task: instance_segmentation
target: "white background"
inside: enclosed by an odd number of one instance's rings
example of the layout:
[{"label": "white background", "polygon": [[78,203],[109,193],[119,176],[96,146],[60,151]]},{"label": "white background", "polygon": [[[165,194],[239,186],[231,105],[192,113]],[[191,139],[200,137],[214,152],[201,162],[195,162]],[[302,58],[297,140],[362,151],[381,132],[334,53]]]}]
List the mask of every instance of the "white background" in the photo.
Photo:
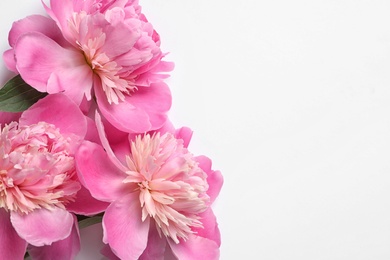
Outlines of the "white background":
[{"label": "white background", "polygon": [[[390,1],[368,0],[295,0],[247,0],[241,1],[223,0],[140,0],[144,12],[161,36],[163,51],[171,53],[165,58],[177,64],[168,81],[173,93],[173,106],[170,113],[171,119],[178,127],[185,125],[195,130],[190,148],[193,153],[207,155],[213,159],[215,169],[221,170],[225,179],[224,186],[214,207],[222,234],[221,259],[303,260],[322,259],[390,259]],[[12,21],[33,13],[43,13],[39,0],[0,1],[0,51],[7,49],[7,34]],[[5,68],[1,65],[2,83],[6,79]]]}]

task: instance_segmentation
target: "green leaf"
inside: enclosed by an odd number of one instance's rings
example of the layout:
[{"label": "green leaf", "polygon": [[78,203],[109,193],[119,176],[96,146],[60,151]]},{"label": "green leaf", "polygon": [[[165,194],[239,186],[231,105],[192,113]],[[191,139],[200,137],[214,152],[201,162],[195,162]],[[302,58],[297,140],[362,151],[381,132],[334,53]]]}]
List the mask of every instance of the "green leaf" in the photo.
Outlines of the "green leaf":
[{"label": "green leaf", "polygon": [[27,109],[40,99],[46,96],[48,93],[43,93],[36,90],[26,83],[24,81],[19,74],[6,83],[3,88],[0,89],[0,111],[13,112],[19,112],[23,111]]},{"label": "green leaf", "polygon": [[102,221],[102,219],[103,217],[99,215],[95,215],[97,216],[89,217],[80,221],[78,221],[79,228],[82,229],[95,224],[103,222]]}]

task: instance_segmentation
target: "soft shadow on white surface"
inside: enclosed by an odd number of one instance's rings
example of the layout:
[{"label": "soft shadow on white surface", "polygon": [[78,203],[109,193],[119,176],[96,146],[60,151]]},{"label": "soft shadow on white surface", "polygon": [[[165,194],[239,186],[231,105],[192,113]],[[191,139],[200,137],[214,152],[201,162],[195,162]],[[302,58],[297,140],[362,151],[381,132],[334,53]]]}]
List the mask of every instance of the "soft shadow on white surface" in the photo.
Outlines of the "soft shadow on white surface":
[{"label": "soft shadow on white surface", "polygon": [[[176,66],[168,82],[172,89],[173,106],[169,116],[177,126],[187,125],[195,131],[190,150],[195,154],[205,154],[213,160],[215,169],[220,169],[225,177],[225,185],[214,207],[222,233],[221,259],[287,259],[378,260],[390,258],[390,93],[390,2],[377,0],[367,1],[342,0],[338,1],[280,0],[273,1],[189,0],[140,0],[144,12],[161,35],[163,51],[170,52],[165,59],[175,61]],[[1,51],[6,49],[7,34],[12,21],[41,10],[39,0],[0,1],[0,41]]]}]

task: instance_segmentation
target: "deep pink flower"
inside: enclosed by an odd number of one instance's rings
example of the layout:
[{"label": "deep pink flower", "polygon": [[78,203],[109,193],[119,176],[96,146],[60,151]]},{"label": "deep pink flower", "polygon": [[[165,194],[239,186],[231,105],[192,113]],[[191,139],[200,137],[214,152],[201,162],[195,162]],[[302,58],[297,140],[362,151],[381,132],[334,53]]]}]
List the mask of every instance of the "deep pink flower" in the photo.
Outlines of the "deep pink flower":
[{"label": "deep pink flower", "polygon": [[103,216],[104,242],[108,243],[115,255],[122,259],[163,259],[166,250],[171,250],[178,259],[217,259],[219,255],[220,236],[215,217],[210,206],[218,194],[222,184],[222,177],[219,171],[211,171],[211,161],[205,156],[195,157],[187,150],[186,146],[191,136],[190,129],[184,128],[173,133],[168,132],[164,133],[156,132],[143,135],[129,135],[130,139],[126,148],[119,149],[114,152],[105,136],[103,126],[98,115],[96,119],[103,147],[94,143],[86,141],[81,145],[76,155],[78,170],[83,179],[86,186],[95,198],[111,203]]},{"label": "deep pink flower", "polygon": [[[70,259],[76,255],[80,247],[76,218],[71,212],[79,213],[71,209],[73,205],[77,205],[78,196],[82,199],[88,199],[88,195],[77,196],[82,187],[76,173],[74,153],[87,132],[87,120],[76,104],[64,95],[60,94],[53,94],[39,101],[29,109],[21,114],[19,122],[13,121],[0,127],[0,223],[2,235],[0,239],[0,259],[22,259],[29,243],[32,257],[39,256],[43,259],[52,259],[59,254],[65,259]],[[104,209],[101,203],[93,205],[86,205],[82,213],[94,214]],[[61,104],[56,106],[52,104]]]},{"label": "deep pink flower", "polygon": [[22,20],[15,22],[9,34],[9,43],[12,48],[3,54],[8,68],[20,74],[26,82],[41,92],[56,93],[63,92],[78,104],[82,103],[83,99],[90,100],[95,96],[101,113],[117,128],[126,132],[143,132],[161,127],[167,118],[166,113],[171,107],[171,96],[168,86],[161,81],[168,75],[160,73],[172,70],[173,64],[162,60],[164,55],[160,49],[160,40],[158,35],[142,13],[137,1],[59,0],[50,0],[50,7],[45,7],[51,18],[37,15],[30,16]]}]

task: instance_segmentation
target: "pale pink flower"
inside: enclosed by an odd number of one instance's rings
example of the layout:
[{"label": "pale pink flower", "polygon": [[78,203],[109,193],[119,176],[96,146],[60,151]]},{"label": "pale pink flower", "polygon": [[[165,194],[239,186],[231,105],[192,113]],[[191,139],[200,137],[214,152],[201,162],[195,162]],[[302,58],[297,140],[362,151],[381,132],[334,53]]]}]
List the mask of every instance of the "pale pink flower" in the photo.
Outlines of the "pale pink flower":
[{"label": "pale pink flower", "polygon": [[160,40],[158,35],[142,13],[137,1],[61,0],[50,0],[50,7],[45,6],[50,18],[38,15],[30,16],[22,20],[15,22],[9,34],[9,43],[12,48],[3,54],[8,68],[20,74],[26,82],[41,92],[55,93],[62,92],[80,105],[84,99],[90,101],[95,97],[101,112],[115,127],[126,132],[143,132],[161,127],[167,118],[166,114],[171,105],[171,96],[168,86],[161,81],[168,76],[162,72],[171,71],[174,64],[162,61],[164,55],[160,49]]},{"label": "pale pink flower", "polygon": [[76,155],[78,171],[88,189],[95,198],[111,203],[104,214],[103,221],[104,236],[103,241],[109,245],[116,256],[122,259],[163,259],[165,252],[171,250],[178,259],[217,259],[219,255],[220,236],[215,217],[210,206],[218,194],[222,184],[222,177],[219,171],[211,171],[211,161],[205,156],[196,157],[189,152],[186,147],[192,132],[188,128],[183,128],[175,132],[157,132],[134,136],[129,134],[129,141],[119,149],[117,144],[114,152],[105,136],[103,126],[98,115],[96,120],[103,147],[94,143],[86,141],[81,145]]},{"label": "pale pink flower", "polygon": [[[0,229],[3,233],[0,237],[0,259],[23,259],[27,244],[31,244],[30,255],[44,259],[51,259],[59,254],[65,259],[70,259],[76,255],[80,247],[76,219],[69,211],[76,212],[71,209],[77,207],[78,193],[82,188],[76,172],[74,154],[87,132],[87,120],[75,103],[62,94],[54,94],[39,101],[28,110],[22,113],[19,122],[13,121],[0,127]],[[92,214],[104,210],[98,204],[87,206],[82,213],[88,212]],[[88,200],[88,196],[83,195],[79,198]],[[53,107],[49,104],[62,104]]]}]

